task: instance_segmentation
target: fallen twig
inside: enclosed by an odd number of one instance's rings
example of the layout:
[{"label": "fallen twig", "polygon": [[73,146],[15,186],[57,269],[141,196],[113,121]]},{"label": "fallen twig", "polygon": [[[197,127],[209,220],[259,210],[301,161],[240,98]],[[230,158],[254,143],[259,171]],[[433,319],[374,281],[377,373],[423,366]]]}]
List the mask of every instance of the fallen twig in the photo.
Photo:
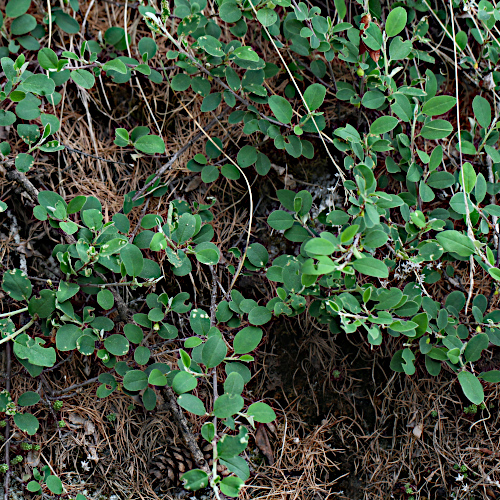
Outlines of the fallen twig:
[{"label": "fallen twig", "polygon": [[37,199],[39,191],[35,187],[27,177],[23,173],[14,169],[7,172],[6,177],[8,180],[13,181],[19,184],[25,191],[29,196],[33,202],[33,203],[37,203]]},{"label": "fallen twig", "polygon": [[178,405],[175,395],[170,387],[166,386],[163,390],[167,397],[167,403],[177,422],[185,442],[195,461],[200,468],[208,474],[211,473],[210,468],[205,459],[201,451],[193,434],[189,428],[187,420],[184,414]]}]

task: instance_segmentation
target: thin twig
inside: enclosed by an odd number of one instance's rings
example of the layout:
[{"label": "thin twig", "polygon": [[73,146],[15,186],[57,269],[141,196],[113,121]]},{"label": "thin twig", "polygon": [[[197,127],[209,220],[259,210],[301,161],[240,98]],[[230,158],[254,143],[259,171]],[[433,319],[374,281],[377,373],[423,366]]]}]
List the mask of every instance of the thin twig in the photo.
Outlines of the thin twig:
[{"label": "thin twig", "polygon": [[87,381],[77,384],[75,384],[59,391],[54,391],[52,392],[52,396],[49,397],[49,399],[54,399],[55,397],[80,388],[94,383],[98,381],[98,377],[94,377],[94,378],[86,380]]},{"label": "thin twig", "polygon": [[133,166],[133,164],[122,162],[115,160],[109,160],[102,157],[90,154],[70,147],[66,145],[62,144],[68,151],[87,157],[88,157],[99,160],[105,162],[114,164],[118,164],[128,166],[128,167]]}]

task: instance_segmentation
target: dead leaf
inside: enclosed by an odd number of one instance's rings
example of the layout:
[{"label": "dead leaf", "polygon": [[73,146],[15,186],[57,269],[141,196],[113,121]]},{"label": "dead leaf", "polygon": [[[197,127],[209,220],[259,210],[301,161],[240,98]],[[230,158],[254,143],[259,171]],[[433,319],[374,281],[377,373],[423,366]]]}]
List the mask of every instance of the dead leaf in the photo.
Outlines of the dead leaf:
[{"label": "dead leaf", "polygon": [[31,467],[38,467],[38,466],[40,462],[40,452],[30,450],[28,453],[24,462],[25,464]]},{"label": "dead leaf", "polygon": [[371,50],[369,49],[368,51],[370,56],[374,62],[378,62],[378,61],[380,57],[380,50],[375,50],[377,51]]},{"label": "dead leaf", "polygon": [[200,185],[202,181],[201,176],[196,176],[189,182],[185,189],[185,192],[189,192],[194,190],[198,188]]},{"label": "dead leaf", "polygon": [[421,422],[417,424],[416,424],[413,429],[413,434],[419,439],[421,438],[423,430],[423,423]]},{"label": "dead leaf", "polygon": [[266,430],[264,426],[259,426],[255,436],[256,444],[260,451],[261,451],[268,461],[269,465],[274,465],[274,458],[272,450]]}]

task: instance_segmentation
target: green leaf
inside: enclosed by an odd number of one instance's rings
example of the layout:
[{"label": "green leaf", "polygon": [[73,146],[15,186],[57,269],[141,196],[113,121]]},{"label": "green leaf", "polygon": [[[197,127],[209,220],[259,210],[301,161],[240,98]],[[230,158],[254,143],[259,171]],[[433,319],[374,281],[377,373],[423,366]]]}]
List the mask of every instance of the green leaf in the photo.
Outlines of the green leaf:
[{"label": "green leaf", "polygon": [[40,490],[41,490],[41,486],[39,482],[32,480],[27,484],[27,487],[28,491],[36,493],[37,492]]},{"label": "green leaf", "polygon": [[16,413],[14,416],[14,422],[17,427],[21,430],[28,433],[30,436],[34,435],[37,431],[39,427],[39,422],[37,418],[33,415],[29,413],[20,414],[22,413]]},{"label": "green leaf", "polygon": [[77,34],[80,30],[80,26],[78,22],[68,14],[59,10],[54,13],[56,14],[55,23],[58,27],[66,33],[71,34]]},{"label": "green leaf", "polygon": [[303,95],[305,101],[310,111],[314,111],[320,107],[323,103],[326,93],[326,88],[322,84],[316,83],[309,86],[305,91]]},{"label": "green leaf", "polygon": [[34,158],[32,155],[24,153],[19,153],[21,154],[18,154],[15,160],[15,165],[17,170],[24,173],[28,172],[34,162]]},{"label": "green leaf", "polygon": [[262,329],[252,326],[248,326],[239,331],[236,335],[233,342],[233,347],[235,354],[245,354],[250,352],[254,350],[260,343],[262,339],[263,333]]},{"label": "green leaf", "polygon": [[204,264],[210,265],[214,265],[218,263],[220,258],[220,252],[216,245],[210,242],[204,242],[197,245],[195,249],[195,253],[196,259],[200,262]]},{"label": "green leaf", "polygon": [[27,391],[20,396],[17,402],[19,406],[31,406],[37,404],[40,400],[40,395],[35,392],[31,391]]},{"label": "green leaf", "polygon": [[11,111],[0,110],[0,126],[8,126],[13,124],[16,120],[16,115]]},{"label": "green leaf", "polygon": [[486,333],[482,333],[476,335],[468,341],[464,351],[464,355],[467,362],[474,362],[478,361],[481,357],[482,351],[488,348],[489,342],[489,338]]},{"label": "green leaf", "polygon": [[202,401],[197,397],[191,394],[181,394],[177,400],[178,404],[184,409],[194,414],[199,416],[203,416],[207,413],[204,405]]},{"label": "green leaf", "polygon": [[221,49],[222,45],[217,39],[209,35],[198,37],[197,41],[200,47],[201,47],[209,54],[215,57],[224,57],[225,55],[223,50]]},{"label": "green leaf", "polygon": [[373,90],[366,92],[363,96],[361,103],[364,106],[369,109],[377,109],[385,103],[386,97],[381,91],[377,90]]},{"label": "green leaf", "polygon": [[232,53],[233,54],[237,57],[244,60],[256,62],[259,62],[259,57],[258,55],[251,47],[247,46],[243,46],[235,49]]},{"label": "green leaf", "polygon": [[247,257],[251,264],[256,267],[263,267],[267,264],[269,259],[269,255],[265,247],[258,243],[252,243],[247,250]]},{"label": "green leaf", "polygon": [[133,244],[128,243],[127,245],[123,247],[120,251],[120,256],[123,261],[126,271],[129,276],[134,277],[138,276],[143,268],[144,262],[143,256],[141,250]]},{"label": "green leaf", "polygon": [[310,254],[317,255],[330,255],[336,251],[335,245],[330,241],[326,239],[322,238],[313,238],[307,242],[304,246],[304,250]]},{"label": "green leaf", "polygon": [[83,331],[74,324],[69,323],[63,325],[57,330],[56,337],[56,346],[59,351],[69,351],[73,350],[77,348],[77,340],[83,335]]},{"label": "green leaf", "polygon": [[500,381],[500,370],[491,370],[487,372],[482,372],[478,377],[489,383],[499,383]]},{"label": "green leaf", "polygon": [[484,392],[481,384],[477,377],[473,374],[469,372],[465,371],[461,371],[458,375],[458,379],[465,395],[472,403],[478,405],[484,401]]},{"label": "green leaf", "polygon": [[272,314],[266,307],[260,306],[253,308],[248,315],[248,320],[252,326],[253,325],[260,326],[270,321],[272,317]]},{"label": "green leaf", "polygon": [[151,38],[147,37],[142,37],[138,44],[138,48],[141,55],[142,56],[146,55],[145,61],[152,59],[156,55],[157,49],[157,45],[155,41]]},{"label": "green leaf", "polygon": [[463,257],[468,257],[475,253],[475,246],[469,237],[455,230],[447,230],[437,234],[436,238],[446,252],[453,252]]},{"label": "green leaf", "polygon": [[193,469],[183,474],[180,478],[183,483],[184,488],[191,491],[196,491],[203,488],[207,487],[209,481],[207,473],[199,469]]},{"label": "green leaf", "polygon": [[104,289],[103,289],[98,292],[96,299],[97,298],[98,303],[103,309],[108,310],[112,308],[114,304],[114,298],[112,292],[108,290]]},{"label": "green leaf", "polygon": [[387,278],[389,274],[387,266],[381,261],[372,257],[364,257],[356,260],[350,263],[354,269],[362,274],[378,278]]},{"label": "green leaf", "polygon": [[154,153],[163,154],[165,151],[165,144],[161,137],[154,135],[146,135],[141,137],[134,143],[134,147],[138,150],[144,153],[149,154],[156,154]]},{"label": "green leaf", "polygon": [[445,138],[453,132],[453,126],[448,121],[440,119],[432,120],[422,127],[420,134],[423,138],[428,139],[441,139]]},{"label": "green leaf", "polygon": [[261,423],[270,423],[276,419],[276,415],[273,409],[268,405],[261,402],[251,404],[246,413],[251,416],[253,416],[254,420]]},{"label": "green leaf", "polygon": [[37,23],[35,18],[31,15],[27,14],[23,14],[13,20],[10,27],[10,31],[12,35],[23,35],[31,31],[36,28]]},{"label": "green leaf", "polygon": [[125,375],[123,379],[123,384],[126,389],[132,391],[138,391],[142,390],[146,388],[148,384],[148,378],[145,372],[141,370],[129,370]]},{"label": "green leaf", "polygon": [[29,299],[32,293],[32,286],[30,281],[21,269],[12,269],[14,270],[9,270],[4,273],[2,284],[2,289],[11,297],[15,300],[20,301]]},{"label": "green leaf", "polygon": [[152,385],[163,387],[163,386],[167,385],[167,379],[163,373],[158,369],[154,368],[151,372],[148,378],[148,383]]},{"label": "green leaf", "polygon": [[235,498],[238,497],[240,492],[244,485],[244,481],[238,477],[234,476],[227,476],[219,483],[222,494]]},{"label": "green leaf", "polygon": [[292,215],[282,210],[276,210],[270,214],[266,222],[274,229],[279,230],[284,230],[288,229],[294,225],[294,219]]},{"label": "green leaf", "polygon": [[[411,52],[413,48],[411,40],[403,41],[402,37],[399,36],[394,38],[391,42],[389,49],[389,53],[390,59],[394,61],[406,59]],[[396,93],[396,105],[403,103],[398,99],[398,95]],[[396,113],[396,108],[392,108]]]},{"label": "green leaf", "polygon": [[491,107],[488,101],[483,97],[478,95],[474,99],[472,105],[474,113],[474,117],[479,124],[484,128],[488,128],[491,123]]},{"label": "green leaf", "polygon": [[243,481],[247,480],[250,476],[250,472],[249,467],[246,461],[241,457],[238,456],[234,457],[230,457],[225,460],[221,458],[221,464],[227,467],[229,471],[230,471],[237,475]]},{"label": "green leaf", "polygon": [[41,67],[47,70],[52,69],[57,69],[58,65],[58,58],[55,52],[51,48],[45,47],[38,52],[37,57],[39,63]]},{"label": "green leaf", "polygon": [[257,18],[262,25],[266,27],[270,26],[276,23],[277,17],[278,17],[275,11],[269,8],[262,8],[264,9],[260,9],[257,13]]},{"label": "green leaf", "polygon": [[219,8],[219,14],[221,18],[224,22],[231,23],[235,23],[241,19],[242,13],[236,2],[234,0],[230,1],[225,1]]},{"label": "green leaf", "polygon": [[245,427],[241,426],[239,429],[239,434],[236,436],[231,436],[225,433],[217,443],[217,455],[221,458],[225,460],[238,455],[245,450],[248,444],[248,432]]},{"label": "green leaf", "polygon": [[104,343],[104,347],[107,351],[116,356],[123,356],[127,354],[129,350],[130,345],[128,340],[125,336],[118,334],[114,334],[105,339]]},{"label": "green leaf", "polygon": [[249,145],[245,145],[238,153],[237,158],[237,162],[240,168],[246,168],[252,165],[257,161],[258,157],[258,152],[256,148]]},{"label": "green leaf", "polygon": [[234,394],[241,395],[242,391],[243,391],[245,382],[240,374],[236,372],[233,372],[229,374],[224,383],[224,392],[227,394]]},{"label": "green leaf", "polygon": [[54,80],[45,75],[39,74],[34,74],[26,78],[22,84],[23,91],[32,93],[38,95],[44,96],[53,94],[55,90],[55,85]]},{"label": "green leaf", "polygon": [[90,72],[86,70],[82,69],[71,70],[70,76],[74,83],[80,86],[85,89],[91,89],[95,84],[95,79],[94,75]]},{"label": "green leaf", "polygon": [[171,82],[171,88],[176,91],[184,91],[188,89],[190,87],[191,83],[191,78],[187,75],[185,73],[181,73],[174,76]]},{"label": "green leaf", "polygon": [[388,37],[392,37],[397,35],[405,28],[407,21],[407,13],[405,8],[401,7],[397,7],[392,9],[387,17],[386,21],[385,30]]},{"label": "green leaf", "polygon": [[227,354],[227,347],[223,339],[216,334],[208,339],[205,343],[203,347],[201,356],[202,362],[207,368],[213,368],[219,365],[225,358]]},{"label": "green leaf", "polygon": [[373,122],[370,128],[370,133],[376,135],[384,134],[394,129],[399,123],[397,118],[391,116],[385,115],[387,116],[382,116]]},{"label": "green leaf", "polygon": [[207,112],[214,111],[220,104],[222,99],[222,95],[220,91],[215,93],[210,94],[204,98],[201,107],[201,111],[203,112]]},{"label": "green leaf", "polygon": [[9,0],[5,8],[5,13],[6,17],[16,18],[26,13],[29,8],[31,4],[31,0]]},{"label": "green leaf", "polygon": [[422,108],[422,112],[428,116],[434,116],[443,114],[447,112],[455,106],[456,102],[456,98],[452,96],[443,95],[434,97],[425,102]]},{"label": "green leaf", "polygon": [[210,329],[210,318],[208,314],[204,310],[200,309],[193,309],[190,314],[189,323],[190,321],[190,326],[194,333],[198,335],[206,336]]},{"label": "green leaf", "polygon": [[134,354],[134,361],[139,365],[146,365],[148,362],[150,358],[150,353],[151,355],[149,348],[148,348],[144,346],[138,346],[135,351]]},{"label": "green leaf", "polygon": [[460,172],[459,179],[460,185],[463,187],[465,192],[469,194],[473,190],[476,183],[477,177],[475,171],[473,167],[470,163],[467,162],[463,164],[461,174]]},{"label": "green leaf", "polygon": [[375,51],[380,50],[383,42],[382,33],[378,25],[371,21],[368,26],[363,33],[363,40],[366,46],[371,49]]},{"label": "green leaf", "polygon": [[53,475],[49,475],[46,480],[46,484],[49,490],[53,493],[57,495],[59,495],[63,493],[63,489],[61,480],[57,476]]},{"label": "green leaf", "polygon": [[32,297],[28,305],[28,310],[31,315],[37,314],[40,318],[46,318],[50,316],[55,309],[55,291],[45,289],[40,291],[40,298]]},{"label": "green leaf", "polygon": [[190,391],[196,388],[197,384],[197,380],[194,376],[187,372],[183,371],[176,374],[173,380],[172,387],[174,391],[178,394],[182,394]]},{"label": "green leaf", "polygon": [[293,111],[292,107],[288,101],[284,98],[280,96],[274,95],[268,98],[268,103],[274,115],[280,123],[288,124],[290,123],[293,115]]},{"label": "green leaf", "polygon": [[213,410],[216,417],[221,418],[227,418],[231,417],[237,413],[243,408],[244,404],[244,400],[240,395],[236,394],[224,394],[217,399],[214,404]]},{"label": "green leaf", "polygon": [[[98,231],[102,228],[103,224],[103,215],[101,211],[97,209],[87,209],[82,214],[82,218],[84,223],[87,227],[93,231]],[[61,217],[55,217],[58,218],[63,218]]]}]

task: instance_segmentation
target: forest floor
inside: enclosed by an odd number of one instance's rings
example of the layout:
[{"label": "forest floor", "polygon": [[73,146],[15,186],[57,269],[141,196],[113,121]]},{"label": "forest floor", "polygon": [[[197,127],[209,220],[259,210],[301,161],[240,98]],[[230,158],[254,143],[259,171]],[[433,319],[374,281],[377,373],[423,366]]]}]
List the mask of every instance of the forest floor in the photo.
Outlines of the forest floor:
[{"label": "forest floor", "polygon": [[[279,418],[272,424],[261,425],[253,432],[247,457],[253,471],[242,498],[268,500],[385,499],[477,499],[500,498],[500,420],[498,389],[488,392],[485,409],[472,414],[464,411],[468,403],[462,398],[454,376],[445,370],[432,381],[420,368],[412,378],[389,370],[389,363],[396,344],[390,340],[372,350],[361,334],[332,334],[305,314],[299,319],[278,319],[269,326],[253,365],[249,396],[271,402]],[[25,468],[48,462],[76,493],[84,486],[90,498],[157,499],[147,467],[157,450],[178,438],[178,432],[166,406],[150,412],[125,394],[117,392],[102,400],[95,397],[101,366],[93,360],[74,355],[45,375],[57,398],[65,402],[60,416],[68,425],[58,429],[56,417],[47,410],[39,434],[43,453],[16,467],[14,477],[21,477]],[[60,142],[72,148],[39,159],[27,176],[37,188],[53,190],[68,198],[81,194],[97,196],[109,217],[121,209],[125,193],[137,188],[164,163],[165,157],[135,159],[113,144],[116,123],[154,126],[140,91],[133,85],[117,85],[108,80],[103,87],[90,93],[68,86],[66,93],[66,117],[59,132]],[[202,202],[209,196],[217,197],[214,223],[218,246],[236,245],[244,238],[248,216],[248,195],[243,183],[224,180],[208,185],[185,168],[186,161],[203,150],[203,141],[194,142],[162,179],[172,187],[153,209],[165,214],[171,198]],[[286,244],[264,223],[268,214],[279,206],[275,189],[292,188],[311,189],[318,207],[343,203],[337,194],[333,167],[317,153],[317,159],[289,166],[284,156],[273,158],[273,169],[265,181],[256,177],[251,182],[255,206],[252,239],[266,245],[271,255]],[[0,222],[0,252],[4,268],[19,267],[19,254],[26,256],[30,275],[51,278],[55,262],[49,257],[55,236],[32,217],[32,206],[22,186],[6,178],[6,169],[0,165],[0,193],[11,209]],[[165,121],[168,158],[197,134],[197,129],[162,84],[143,88],[153,111]],[[96,33],[122,18],[121,8],[110,2],[93,9],[87,20],[89,33]],[[258,301],[271,294],[258,274],[242,276],[235,287]],[[12,397],[37,388],[38,381],[28,377],[20,370],[12,374]],[[208,303],[210,291],[207,277],[199,272],[196,278],[198,307]],[[349,120],[355,127],[358,116],[342,116],[342,109],[332,109],[330,128]],[[167,344],[155,352],[156,361],[174,361],[175,355]],[[466,289],[469,278],[457,265],[456,277]],[[0,141],[13,138],[7,127],[0,127]],[[475,286],[488,296],[491,285],[475,281]],[[498,354],[481,369],[499,367]],[[200,421],[191,416],[193,434],[200,432]],[[200,112],[196,117],[203,127],[210,118]],[[14,238],[13,221],[17,221],[19,241]],[[163,498],[179,498],[175,488]],[[137,222],[141,214],[140,207],[132,213]],[[120,163],[103,162],[102,158]]]}]

